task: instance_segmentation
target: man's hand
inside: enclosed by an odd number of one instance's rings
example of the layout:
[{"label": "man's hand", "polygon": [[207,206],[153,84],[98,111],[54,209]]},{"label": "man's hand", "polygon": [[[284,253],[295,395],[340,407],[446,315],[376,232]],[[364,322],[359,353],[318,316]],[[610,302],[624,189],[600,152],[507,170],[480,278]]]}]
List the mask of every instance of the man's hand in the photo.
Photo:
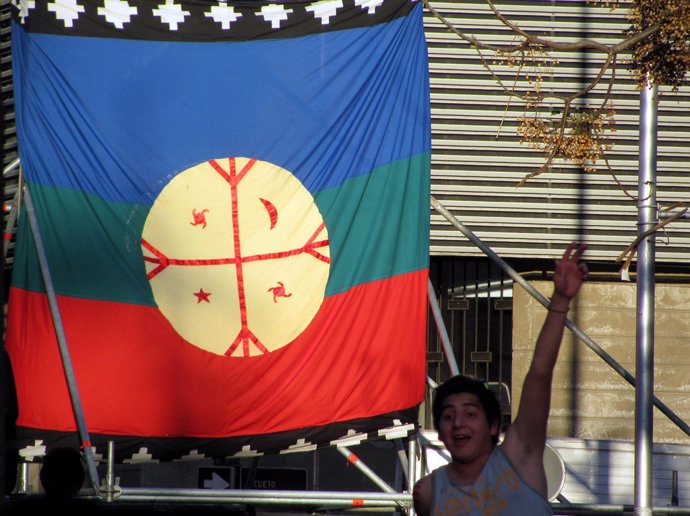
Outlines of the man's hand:
[{"label": "man's hand", "polygon": [[561,259],[556,261],[554,279],[554,291],[564,297],[570,299],[576,295],[587,276],[588,272],[586,264],[580,260],[586,248],[586,244],[579,244],[572,241],[565,251]]}]

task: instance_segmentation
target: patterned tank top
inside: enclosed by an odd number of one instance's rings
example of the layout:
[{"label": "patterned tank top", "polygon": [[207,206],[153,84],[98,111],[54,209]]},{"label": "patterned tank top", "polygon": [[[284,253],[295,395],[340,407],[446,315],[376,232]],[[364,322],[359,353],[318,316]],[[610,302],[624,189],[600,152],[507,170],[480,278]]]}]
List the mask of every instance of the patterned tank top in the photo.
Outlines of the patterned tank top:
[{"label": "patterned tank top", "polygon": [[452,482],[447,471],[448,466],[443,466],[432,471],[433,499],[431,509],[431,516],[457,516],[461,515],[474,516],[549,516],[553,513],[547,500],[540,494],[522,481],[498,445],[493,451],[478,478],[472,485],[457,485]]}]

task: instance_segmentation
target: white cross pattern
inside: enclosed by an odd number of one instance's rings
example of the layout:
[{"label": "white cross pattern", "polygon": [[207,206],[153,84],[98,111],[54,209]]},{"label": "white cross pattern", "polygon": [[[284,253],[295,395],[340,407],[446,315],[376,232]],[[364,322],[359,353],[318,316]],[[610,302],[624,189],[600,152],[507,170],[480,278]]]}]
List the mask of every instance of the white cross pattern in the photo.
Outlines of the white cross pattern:
[{"label": "white cross pattern", "polygon": [[[271,24],[271,29],[278,30],[294,13],[294,9],[286,8],[288,4],[274,3],[255,7],[251,16],[238,11],[235,6],[229,4],[229,0],[217,0],[205,11],[197,12],[184,9],[185,0],[160,0],[152,8],[153,15],[159,18],[162,24],[167,25],[170,31],[179,31],[181,25],[191,17],[202,15],[220,25],[221,30],[227,31],[244,16],[244,23],[252,23],[249,19],[260,18]],[[144,0],[101,0],[102,6],[96,7],[97,14],[118,29],[123,30],[126,24],[133,23],[135,17],[140,14],[137,6]],[[66,28],[73,28],[74,24],[86,11],[84,4],[91,5],[88,0],[48,0],[47,10],[53,13],[57,19],[63,22]],[[330,25],[339,10],[344,8],[344,0],[317,0],[300,8],[313,15],[315,19],[319,19],[322,26]],[[16,7],[20,23],[25,24],[29,17],[37,15],[29,11],[36,11],[36,0],[10,0],[11,4]],[[367,11],[368,15],[374,15],[376,11],[386,0],[353,0],[355,6]],[[414,3],[420,0],[409,0]]]},{"label": "white cross pattern", "polygon": [[79,18],[79,14],[84,12],[85,8],[77,3],[76,0],[55,0],[55,1],[48,3],[48,11],[55,13],[57,19],[63,21],[65,27],[69,28],[73,27],[73,22]]},{"label": "white cross pattern", "polygon": [[134,453],[130,459],[123,460],[123,463],[135,464],[144,463],[148,463],[153,462],[157,463],[160,461],[152,458],[154,457],[149,452],[147,447],[141,447],[138,452]]},{"label": "white cross pattern", "polygon": [[261,16],[267,21],[271,21],[271,27],[275,29],[280,28],[280,22],[286,20],[293,11],[292,9],[285,9],[283,5],[273,4],[275,5],[266,5],[261,8]]},{"label": "white cross pattern", "polygon": [[43,444],[43,440],[39,439],[34,441],[34,443],[23,448],[19,450],[19,456],[23,458],[25,461],[32,462],[34,458],[43,456],[46,454],[47,446]]},{"label": "white cross pattern", "polygon": [[205,13],[205,16],[211,18],[216,22],[221,24],[222,29],[226,30],[230,29],[230,25],[242,16],[241,13],[236,13],[233,7],[223,3],[219,3],[218,5],[211,7],[210,12]]},{"label": "white cross pattern", "polygon": [[348,446],[359,445],[362,441],[366,439],[366,435],[356,431],[353,429],[348,429],[346,435],[331,441],[330,444],[336,446]]},{"label": "white cross pattern", "polygon": [[328,1],[317,2],[306,7],[306,11],[314,13],[315,18],[321,18],[321,25],[326,25],[330,22],[330,18],[336,15],[338,8],[342,8],[343,4],[341,0],[326,0]]},{"label": "white cross pattern", "polygon": [[30,10],[35,8],[35,0],[12,0],[11,4],[18,8],[19,12],[20,22],[23,24],[28,16]]},{"label": "white cross pattern", "polygon": [[359,6],[366,9],[370,15],[375,14],[376,8],[383,4],[383,0],[355,0],[355,5]]},{"label": "white cross pattern", "polygon": [[241,450],[230,456],[229,458],[255,457],[263,455],[264,454],[257,451],[251,449],[250,445],[244,445]]},{"label": "white cross pattern", "polygon": [[193,449],[186,454],[180,457],[180,459],[175,459],[174,463],[175,462],[192,461],[196,461],[205,459],[206,457],[204,453],[200,453],[197,449]]},{"label": "white cross pattern", "polygon": [[185,19],[185,17],[190,15],[190,11],[183,11],[180,5],[175,4],[174,0],[166,0],[165,4],[160,4],[157,9],[153,9],[153,15],[161,18],[162,23],[168,24],[170,30],[177,31],[178,29],[178,24],[183,23]]},{"label": "white cross pattern", "polygon": [[97,10],[98,14],[104,17],[108,23],[112,23],[117,29],[123,29],[125,23],[129,23],[131,21],[131,17],[137,15],[137,8],[130,6],[126,0],[104,0],[104,5]]},{"label": "white cross pattern", "polygon": [[103,460],[103,454],[97,452],[96,447],[94,446],[90,446],[91,451],[93,455],[94,461],[97,465],[98,464]]},{"label": "white cross pattern", "polygon": [[287,450],[311,451],[316,449],[318,446],[307,441],[303,438],[299,438],[295,444],[288,446]]}]

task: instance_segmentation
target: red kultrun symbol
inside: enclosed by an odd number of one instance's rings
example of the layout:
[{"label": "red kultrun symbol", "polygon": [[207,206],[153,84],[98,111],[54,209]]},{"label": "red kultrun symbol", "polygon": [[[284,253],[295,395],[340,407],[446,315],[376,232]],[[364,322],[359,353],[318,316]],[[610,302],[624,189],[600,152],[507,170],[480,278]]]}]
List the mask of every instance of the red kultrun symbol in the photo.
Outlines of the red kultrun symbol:
[{"label": "red kultrun symbol", "polygon": [[278,281],[278,286],[269,288],[268,291],[273,293],[273,302],[276,303],[278,297],[291,297],[292,293],[286,293],[284,285],[282,282]]},{"label": "red kultrun symbol", "polygon": [[205,213],[209,212],[209,209],[204,209],[199,212],[197,212],[195,208],[192,211],[193,220],[190,224],[193,226],[202,225],[202,228],[205,229],[207,224]]}]

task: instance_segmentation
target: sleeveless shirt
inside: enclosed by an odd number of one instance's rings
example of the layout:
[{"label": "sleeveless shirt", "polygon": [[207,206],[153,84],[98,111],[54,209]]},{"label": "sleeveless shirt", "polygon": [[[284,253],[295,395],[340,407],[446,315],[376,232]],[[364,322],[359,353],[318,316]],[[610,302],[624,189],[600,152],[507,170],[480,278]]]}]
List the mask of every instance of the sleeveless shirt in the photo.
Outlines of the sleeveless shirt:
[{"label": "sleeveless shirt", "polygon": [[474,516],[544,516],[553,514],[548,501],[540,494],[522,481],[498,445],[493,451],[479,476],[472,485],[455,485],[447,473],[448,464],[432,471],[433,498],[430,516],[457,516],[461,515]]}]

